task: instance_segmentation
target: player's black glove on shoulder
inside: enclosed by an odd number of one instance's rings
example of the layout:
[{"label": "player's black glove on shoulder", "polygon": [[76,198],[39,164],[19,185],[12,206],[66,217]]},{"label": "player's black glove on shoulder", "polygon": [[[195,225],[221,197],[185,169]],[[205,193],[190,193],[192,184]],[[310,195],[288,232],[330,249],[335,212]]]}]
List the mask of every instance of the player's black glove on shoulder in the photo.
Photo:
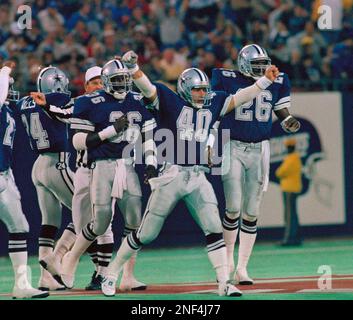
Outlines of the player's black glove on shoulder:
[{"label": "player's black glove on shoulder", "polygon": [[148,184],[148,180],[150,179],[158,176],[158,170],[152,165],[147,165],[145,169],[144,179],[144,183],[147,184]]}]

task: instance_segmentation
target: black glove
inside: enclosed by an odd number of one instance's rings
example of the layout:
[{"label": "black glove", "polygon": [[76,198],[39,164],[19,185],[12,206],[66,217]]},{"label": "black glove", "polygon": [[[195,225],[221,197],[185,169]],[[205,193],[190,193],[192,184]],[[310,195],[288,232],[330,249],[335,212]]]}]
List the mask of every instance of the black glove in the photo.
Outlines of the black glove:
[{"label": "black glove", "polygon": [[145,169],[144,179],[144,183],[146,184],[150,183],[147,181],[150,179],[158,176],[158,170],[152,165],[147,165]]},{"label": "black glove", "polygon": [[126,130],[129,126],[129,121],[126,114],[115,120],[115,121],[113,125],[116,132],[118,134]]}]

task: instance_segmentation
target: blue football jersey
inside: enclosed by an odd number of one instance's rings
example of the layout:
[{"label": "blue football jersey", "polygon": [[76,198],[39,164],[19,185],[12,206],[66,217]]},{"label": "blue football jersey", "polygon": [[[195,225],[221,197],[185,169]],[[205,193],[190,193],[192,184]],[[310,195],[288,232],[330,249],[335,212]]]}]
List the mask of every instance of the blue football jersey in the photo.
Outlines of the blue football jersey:
[{"label": "blue football jersey", "polygon": [[52,118],[45,112],[41,106],[37,105],[31,97],[28,96],[23,98],[17,103],[16,112],[18,112],[30,140],[31,147],[36,153],[40,154],[48,152],[54,153],[61,152],[68,152],[68,129],[67,124],[58,121]]},{"label": "blue football jersey", "polygon": [[[224,117],[221,122],[220,129],[230,129],[230,139],[246,142],[258,142],[269,139],[271,135],[272,121],[272,111],[290,107],[290,81],[286,73],[280,73],[276,80],[267,89],[262,91],[255,99],[235,109]],[[230,94],[234,94],[241,89],[251,85],[255,82],[252,78],[246,77],[237,71],[222,69],[214,69],[212,73],[212,79],[211,81],[213,90],[223,90]]]},{"label": "blue football jersey", "polygon": [[98,132],[111,125],[117,119],[126,114],[130,123],[129,128],[122,134],[94,148],[88,149],[88,163],[101,159],[119,159],[127,156],[123,152],[125,147],[136,142],[139,137],[141,132],[153,129],[156,125],[155,121],[151,113],[143,107],[141,102],[142,96],[134,92],[129,92],[124,100],[120,101],[116,99],[111,95],[106,93],[103,89],[93,93],[84,95],[75,99],[74,105],[73,116],[71,120],[71,129],[85,131]]},{"label": "blue football jersey", "polygon": [[[186,166],[207,164],[205,149],[210,130],[219,117],[223,115],[229,104],[228,94],[221,91],[213,93],[210,106],[199,109],[193,107],[186,101],[177,94],[164,85],[159,83],[154,83],[157,89],[158,99],[147,107],[154,108],[159,129],[155,137],[155,141],[158,146],[158,158],[160,159],[161,146],[163,142],[165,146],[164,150],[166,161],[176,164]],[[173,141],[173,146],[169,142]]]},{"label": "blue football jersey", "polygon": [[0,108],[0,172],[8,170],[11,166],[12,162],[12,157],[13,143],[15,135],[16,128],[15,121],[13,117],[13,111],[8,102],[5,102]]}]

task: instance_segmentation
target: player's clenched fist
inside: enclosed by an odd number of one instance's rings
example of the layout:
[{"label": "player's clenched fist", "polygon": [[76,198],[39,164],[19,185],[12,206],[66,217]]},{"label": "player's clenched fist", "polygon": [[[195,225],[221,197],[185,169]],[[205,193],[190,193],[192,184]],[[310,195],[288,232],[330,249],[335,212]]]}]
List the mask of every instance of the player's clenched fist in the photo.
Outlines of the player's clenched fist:
[{"label": "player's clenched fist", "polygon": [[265,74],[266,78],[267,78],[272,82],[277,78],[279,74],[279,70],[278,69],[275,65],[272,65],[270,66],[266,69]]},{"label": "player's clenched fist", "polygon": [[4,66],[8,67],[13,70],[16,66],[16,63],[14,61],[8,60],[4,62],[3,65]]},{"label": "player's clenched fist", "polygon": [[47,102],[44,94],[40,92],[30,92],[30,96],[35,102],[37,104],[41,106],[45,106]]},{"label": "player's clenched fist", "polygon": [[282,125],[283,130],[289,133],[293,133],[297,132],[300,128],[300,122],[292,116],[288,116],[286,119],[281,122],[281,127]]},{"label": "player's clenched fist", "polygon": [[132,50],[125,53],[122,58],[122,61],[126,66],[129,70],[129,71],[133,73],[137,71],[138,69],[137,63],[138,59],[138,55],[133,51]]}]

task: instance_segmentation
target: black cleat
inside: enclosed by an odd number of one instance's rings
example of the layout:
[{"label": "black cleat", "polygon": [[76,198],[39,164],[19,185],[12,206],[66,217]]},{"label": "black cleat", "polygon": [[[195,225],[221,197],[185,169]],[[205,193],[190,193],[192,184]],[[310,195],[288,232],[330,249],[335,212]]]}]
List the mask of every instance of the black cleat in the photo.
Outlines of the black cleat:
[{"label": "black cleat", "polygon": [[100,275],[97,276],[97,272],[95,271],[92,276],[91,282],[85,287],[85,290],[90,291],[101,290],[101,284],[103,280],[103,277]]}]

